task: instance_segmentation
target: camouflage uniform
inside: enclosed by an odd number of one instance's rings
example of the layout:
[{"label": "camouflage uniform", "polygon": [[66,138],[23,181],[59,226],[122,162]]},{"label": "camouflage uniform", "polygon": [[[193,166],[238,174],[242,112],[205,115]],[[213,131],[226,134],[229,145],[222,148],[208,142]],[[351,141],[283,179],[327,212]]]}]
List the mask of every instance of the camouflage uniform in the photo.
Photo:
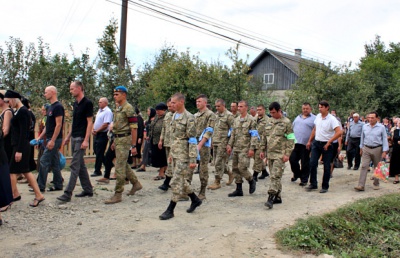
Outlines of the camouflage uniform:
[{"label": "camouflage uniform", "polygon": [[[198,142],[200,142],[200,137],[203,133],[203,138],[210,139],[212,138],[215,123],[216,116],[211,110],[207,109],[202,112],[198,112],[194,115],[195,119],[196,135]],[[200,158],[200,163],[199,161],[200,169],[199,174],[201,185],[202,190],[201,190],[201,194],[206,194],[202,192],[202,191],[207,185],[209,176],[208,171],[208,165],[210,158],[210,146],[206,147],[206,142],[202,147],[199,152]],[[206,129],[211,129],[211,131],[206,131]]]},{"label": "camouflage uniform", "polygon": [[131,146],[131,129],[138,128],[137,122],[137,118],[133,107],[127,101],[123,105],[116,108],[114,112],[113,127],[113,131],[114,135],[120,135],[127,134],[126,136],[120,137],[116,136],[114,140],[116,160],[115,165],[115,171],[117,179],[116,181],[115,192],[118,193],[124,192],[125,178],[128,178],[130,182],[134,185],[138,180],[134,172],[132,171],[130,166],[127,162],[129,152],[128,152]]},{"label": "camouflage uniform", "polygon": [[195,137],[196,135],[195,120],[193,115],[189,112],[185,110],[179,117],[176,117],[177,113],[174,114],[171,122],[170,135],[170,157],[172,157],[173,170],[174,174],[173,181],[171,187],[173,192],[172,201],[176,203],[179,199],[180,195],[184,194],[188,195],[194,193],[190,186],[188,175],[190,173],[189,164],[192,163],[196,163],[197,153],[197,146]]},{"label": "camouflage uniform", "polygon": [[[258,147],[257,151],[255,152],[254,159],[253,170],[256,172],[260,172],[265,169],[265,165],[263,160],[260,157],[261,149]],[[263,117],[257,117],[257,129],[258,133],[260,136],[263,135],[268,118],[265,114]]]},{"label": "camouflage uniform", "polygon": [[233,148],[232,163],[232,171],[235,177],[235,183],[240,185],[243,181],[243,176],[249,183],[252,179],[252,176],[248,169],[250,165],[250,159],[248,156],[248,150],[256,150],[258,143],[258,136],[251,136],[250,131],[256,131],[257,124],[253,117],[246,113],[246,117],[242,118],[240,116],[235,119],[231,136],[228,144]]},{"label": "camouflage uniform", "polygon": [[228,132],[233,126],[234,118],[231,112],[227,110],[221,114],[217,112],[216,118],[213,137],[213,150],[215,157],[215,175],[216,179],[222,179],[223,174],[230,172],[227,164],[228,159],[228,155],[226,151],[226,147],[228,143],[229,138],[228,137]]},{"label": "camouflage uniform", "polygon": [[[170,131],[173,114],[172,112],[167,112],[164,117],[163,124],[163,125],[160,138],[162,141],[165,148],[166,155],[167,159],[168,159],[170,151]],[[171,177],[173,176],[172,165],[168,165],[166,172],[166,176]]]},{"label": "camouflage uniform", "polygon": [[269,118],[265,127],[265,131],[263,133],[261,137],[261,141],[260,148],[263,152],[267,148],[267,156],[271,179],[270,187],[268,191],[270,195],[280,196],[282,189],[281,180],[284,170],[285,164],[282,159],[285,154],[289,158],[294,146],[294,136],[291,121],[283,116],[279,119]]}]

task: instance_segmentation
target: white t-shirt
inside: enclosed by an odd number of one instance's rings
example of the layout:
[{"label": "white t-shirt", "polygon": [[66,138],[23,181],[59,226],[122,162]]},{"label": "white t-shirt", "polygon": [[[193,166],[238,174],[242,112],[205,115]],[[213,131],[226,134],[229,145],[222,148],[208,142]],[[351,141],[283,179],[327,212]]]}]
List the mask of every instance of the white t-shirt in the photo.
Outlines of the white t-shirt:
[{"label": "white t-shirt", "polygon": [[323,119],[321,114],[318,114],[314,122],[316,129],[315,140],[323,142],[327,142],[328,141],[334,136],[336,127],[340,126],[338,121],[333,115],[329,114],[324,118]]}]

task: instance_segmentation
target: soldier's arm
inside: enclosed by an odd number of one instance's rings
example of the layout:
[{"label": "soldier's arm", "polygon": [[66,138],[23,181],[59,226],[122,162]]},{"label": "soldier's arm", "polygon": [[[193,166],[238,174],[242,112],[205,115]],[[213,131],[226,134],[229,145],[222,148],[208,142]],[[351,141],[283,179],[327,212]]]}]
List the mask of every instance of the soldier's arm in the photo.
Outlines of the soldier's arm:
[{"label": "soldier's arm", "polygon": [[196,129],[195,124],[194,117],[189,117],[187,122],[186,133],[189,140],[189,150],[188,148],[190,164],[196,164],[197,154],[197,148]]},{"label": "soldier's arm", "polygon": [[290,156],[292,151],[294,147],[295,142],[295,138],[293,130],[291,125],[289,121],[286,125],[286,129],[285,138],[286,138],[285,142],[285,146],[284,155],[288,157]]},{"label": "soldier's arm", "polygon": [[207,126],[208,130],[207,131],[203,136],[204,138],[209,139],[212,137],[214,128],[215,126],[215,122],[216,118],[215,114],[211,112],[207,122]]},{"label": "soldier's arm", "polygon": [[257,129],[257,124],[255,120],[252,120],[251,124],[250,125],[250,131],[252,132],[251,136],[250,145],[250,150],[256,150],[259,145],[259,137]]}]

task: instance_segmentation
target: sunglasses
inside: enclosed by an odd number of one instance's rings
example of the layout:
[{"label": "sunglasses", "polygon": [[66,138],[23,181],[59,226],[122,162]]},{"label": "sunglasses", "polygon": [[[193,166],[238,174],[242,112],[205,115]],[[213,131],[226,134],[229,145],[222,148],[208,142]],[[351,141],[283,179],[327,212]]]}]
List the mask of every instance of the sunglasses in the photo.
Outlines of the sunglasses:
[{"label": "sunglasses", "polygon": [[4,100],[5,103],[9,103],[9,100]]}]

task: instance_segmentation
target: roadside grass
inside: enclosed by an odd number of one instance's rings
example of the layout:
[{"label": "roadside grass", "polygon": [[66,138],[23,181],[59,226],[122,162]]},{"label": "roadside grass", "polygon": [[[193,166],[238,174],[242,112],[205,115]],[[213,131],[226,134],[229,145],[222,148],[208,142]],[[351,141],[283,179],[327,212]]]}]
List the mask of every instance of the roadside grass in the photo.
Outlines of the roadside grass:
[{"label": "roadside grass", "polygon": [[287,251],[309,253],[317,255],[322,254],[328,254],[340,257],[400,257],[400,194],[391,194],[376,198],[363,199],[347,205],[333,212],[320,216],[315,216],[305,219],[298,220],[295,225],[276,232],[275,237],[280,248]]}]

